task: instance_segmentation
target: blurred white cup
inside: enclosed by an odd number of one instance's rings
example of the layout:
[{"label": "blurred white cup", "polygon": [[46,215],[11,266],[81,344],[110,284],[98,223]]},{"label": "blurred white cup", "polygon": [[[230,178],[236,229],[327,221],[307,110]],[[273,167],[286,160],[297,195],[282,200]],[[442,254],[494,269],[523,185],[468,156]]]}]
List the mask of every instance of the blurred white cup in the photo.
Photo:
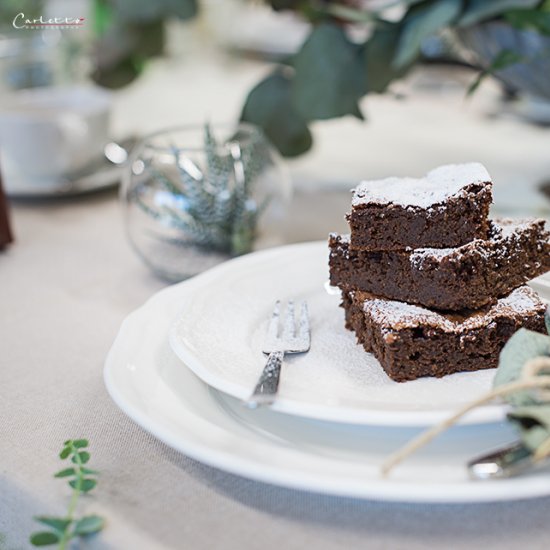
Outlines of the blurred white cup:
[{"label": "blurred white cup", "polygon": [[109,119],[111,103],[111,94],[99,88],[78,86],[43,88],[19,91],[7,100],[0,109],[0,163],[5,187],[8,192],[32,185],[41,188],[57,186],[70,175],[84,168],[91,162],[102,155],[104,146],[109,140]]}]

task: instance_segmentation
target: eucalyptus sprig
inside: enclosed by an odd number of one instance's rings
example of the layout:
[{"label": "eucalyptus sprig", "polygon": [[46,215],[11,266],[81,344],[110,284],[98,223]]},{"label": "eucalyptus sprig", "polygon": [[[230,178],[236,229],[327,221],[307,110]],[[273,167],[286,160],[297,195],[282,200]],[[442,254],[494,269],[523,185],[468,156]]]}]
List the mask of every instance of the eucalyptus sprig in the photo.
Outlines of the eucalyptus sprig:
[{"label": "eucalyptus sprig", "polygon": [[[512,406],[512,411],[506,416],[516,430],[522,442],[531,452],[535,463],[550,457],[550,336],[525,329],[519,329],[508,341],[501,352],[492,390],[459,410],[449,418],[423,432],[388,457],[381,466],[382,475],[386,476],[401,462],[442,433],[456,424],[464,415],[478,407],[500,398]],[[550,335],[550,307],[546,312],[545,318],[547,331]]]},{"label": "eucalyptus sprig", "polygon": [[30,542],[35,546],[41,546],[58,545],[58,550],[65,550],[69,542],[75,538],[93,534],[103,529],[104,521],[100,516],[92,515],[76,518],[76,512],[80,496],[91,491],[97,484],[96,476],[100,473],[87,467],[91,455],[86,449],[89,444],[86,439],[66,440],[59,455],[62,460],[69,460],[73,465],[57,472],[54,477],[67,479],[72,492],[67,511],[65,517],[37,516],[33,519],[50,529],[33,533],[30,538]]},{"label": "eucalyptus sprig", "polygon": [[[391,0],[376,3],[376,7],[355,0],[266,0],[276,10],[293,10],[312,23],[311,31],[298,52],[284,61],[250,91],[241,114],[242,120],[260,126],[273,144],[286,156],[300,155],[311,148],[313,139],[310,129],[313,121],[329,119],[350,115],[360,119],[364,118],[359,103],[368,94],[385,92],[391,83],[403,77],[421,58],[421,48],[425,39],[446,29],[459,30],[496,19],[506,22],[516,29],[529,30],[545,35],[550,35],[550,0]],[[485,76],[497,73],[513,65],[530,61],[512,52],[494,51],[492,64],[485,68],[469,89],[474,90]],[[363,40],[358,33],[347,32],[346,28],[361,25],[367,36]],[[394,9],[400,5],[401,15]]]}]

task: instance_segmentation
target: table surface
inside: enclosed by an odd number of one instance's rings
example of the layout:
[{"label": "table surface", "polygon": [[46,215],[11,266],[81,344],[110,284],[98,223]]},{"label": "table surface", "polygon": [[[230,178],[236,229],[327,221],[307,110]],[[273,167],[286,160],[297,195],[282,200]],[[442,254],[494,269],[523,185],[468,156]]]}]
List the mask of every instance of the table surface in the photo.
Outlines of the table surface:
[{"label": "table surface", "polygon": [[[28,536],[37,526],[31,516],[39,514],[62,514],[66,504],[65,484],[50,477],[59,467],[58,451],[68,437],[89,437],[94,467],[101,471],[101,483],[85,505],[108,519],[105,531],[85,544],[85,548],[142,549],[279,548],[282,544],[288,549],[362,547],[373,549],[476,548],[548,548],[550,498],[497,504],[447,505],[392,504],[316,495],[253,482],[201,464],[175,452],[135,425],[110,400],[102,380],[103,361],[124,317],[166,284],[148,271],[126,243],[115,191],[73,199],[14,203],[11,212],[17,242],[0,256],[0,373],[0,532],[2,549],[28,548]],[[479,159],[487,164],[496,181],[496,213],[548,214],[549,204],[535,188],[550,171],[547,131],[494,111],[495,88],[488,86],[472,106],[464,106],[460,81],[443,94],[425,74],[415,77],[415,92],[404,102],[387,96],[368,99],[371,122],[364,126],[348,119],[316,125],[317,146],[312,155],[289,164],[299,192],[291,206],[291,223],[285,229],[287,242],[324,238],[329,230],[344,230],[343,215],[350,199],[347,190],[360,175],[417,174],[441,162]],[[191,105],[181,112],[191,120],[193,111],[208,114],[208,105],[216,105],[216,117],[233,117],[239,110],[244,91],[267,69],[263,63],[233,61],[207,64],[189,62],[177,70],[156,65],[145,78],[116,97],[114,124],[117,132],[148,131],[173,120],[173,111],[162,109],[163,101],[148,102],[151,107],[139,125],[132,115],[153,91],[174,104],[173,89],[192,78],[195,84],[187,89]],[[219,79],[227,84],[222,107],[214,100],[219,91],[201,93]]]}]

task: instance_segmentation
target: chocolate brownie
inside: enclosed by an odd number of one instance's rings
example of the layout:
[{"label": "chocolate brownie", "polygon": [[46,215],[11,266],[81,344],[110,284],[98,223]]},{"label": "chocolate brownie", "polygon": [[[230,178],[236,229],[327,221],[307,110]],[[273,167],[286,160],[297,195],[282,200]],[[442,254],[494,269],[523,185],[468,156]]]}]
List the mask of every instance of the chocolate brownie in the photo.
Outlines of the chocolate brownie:
[{"label": "chocolate brownie", "polygon": [[442,314],[417,306],[376,297],[362,291],[343,293],[343,306],[346,311],[346,327],[355,331],[358,341],[368,352],[372,352],[392,379],[399,382],[430,376],[440,377],[457,372],[492,368],[497,366],[499,353],[512,334],[522,327],[545,333],[544,316],[546,306],[531,288],[524,286],[513,291],[507,296],[498,300],[496,304],[468,314]]},{"label": "chocolate brownie", "polygon": [[351,230],[351,248],[359,250],[402,250],[408,248],[431,247],[457,247],[477,238],[486,238],[488,229],[487,217],[492,199],[492,182],[487,170],[479,163],[442,166],[431,171],[423,178],[391,178],[361,182],[353,192],[351,212],[346,216]]},{"label": "chocolate brownie", "polygon": [[488,240],[476,240],[457,248],[425,248],[409,251],[370,252],[350,250],[349,236],[333,234],[329,237],[330,254],[329,259],[331,284],[346,289],[361,290],[392,299],[414,303],[437,309],[448,310],[476,309],[490,303],[531,279],[550,270],[550,233],[546,232],[544,219],[528,220],[496,220],[491,222]]}]

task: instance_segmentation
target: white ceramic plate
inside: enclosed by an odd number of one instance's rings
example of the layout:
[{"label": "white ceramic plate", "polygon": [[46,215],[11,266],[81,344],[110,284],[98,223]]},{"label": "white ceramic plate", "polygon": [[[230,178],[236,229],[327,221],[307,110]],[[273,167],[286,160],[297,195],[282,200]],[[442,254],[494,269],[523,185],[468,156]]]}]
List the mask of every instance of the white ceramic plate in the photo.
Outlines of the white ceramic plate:
[{"label": "white ceramic plate", "polygon": [[488,482],[468,481],[464,464],[471,457],[514,440],[514,435],[505,423],[457,427],[399,466],[392,478],[384,479],[379,476],[379,465],[384,457],[418,432],[414,429],[374,427],[325,422],[286,415],[269,410],[248,411],[236,400],[209,387],[184,366],[172,352],[167,341],[167,331],[184,298],[191,292],[198,291],[203,283],[198,279],[163,290],[126,319],[106,360],[105,379],[109,393],[121,409],[145,429],[172,447],[204,463],[248,478],[295,488],[331,494],[383,500],[419,502],[460,502],[506,500],[550,495],[550,477],[547,472],[513,479]]},{"label": "white ceramic plate", "polygon": [[[283,367],[278,399],[273,408],[278,411],[317,419],[362,424],[417,426],[437,422],[461,406],[489,390],[495,369],[466,373],[459,373],[439,379],[426,378],[404,383],[397,383],[388,378],[375,358],[356,344],[354,335],[344,328],[343,310],[339,306],[340,296],[327,294],[324,285],[328,278],[328,254],[326,242],[286,246],[251,254],[226,263],[196,278],[192,287],[182,287],[177,299],[182,311],[170,331],[170,340],[173,350],[200,378],[213,387],[236,398],[245,399],[253,388],[265,362],[261,349],[266,327],[275,299],[304,299],[308,301],[312,334],[311,350],[306,354],[290,357]],[[463,419],[465,423],[493,422],[504,418],[504,406],[493,405],[477,409]]]}]

